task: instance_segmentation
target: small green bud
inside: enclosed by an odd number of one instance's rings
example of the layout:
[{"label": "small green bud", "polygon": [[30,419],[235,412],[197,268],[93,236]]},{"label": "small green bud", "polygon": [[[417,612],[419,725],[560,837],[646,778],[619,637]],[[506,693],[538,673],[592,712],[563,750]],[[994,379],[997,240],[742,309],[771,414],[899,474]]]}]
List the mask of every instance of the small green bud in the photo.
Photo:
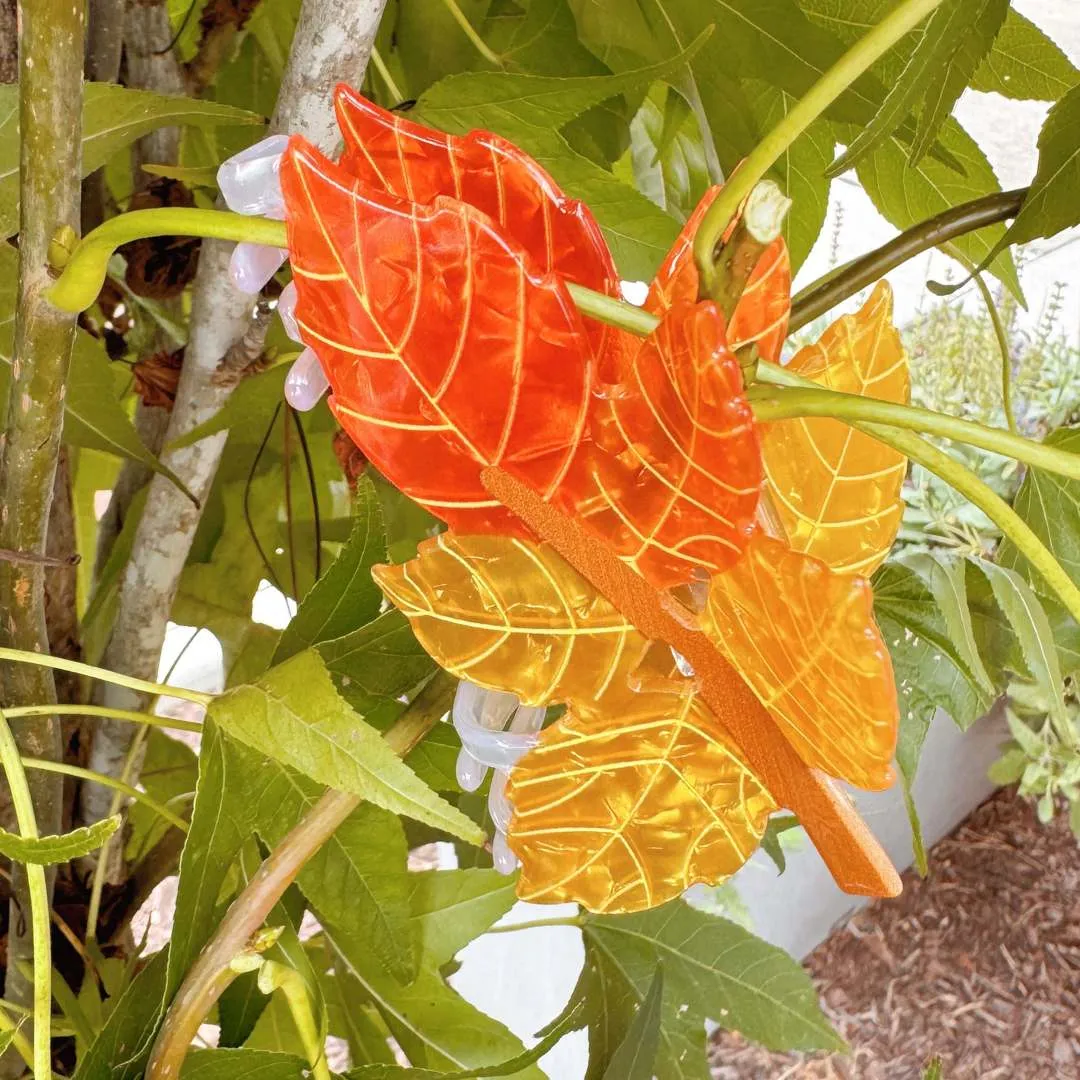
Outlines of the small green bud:
[{"label": "small green bud", "polygon": [[79,241],[78,235],[70,225],[63,225],[56,232],[50,241],[47,252],[49,269],[58,273],[64,269]]}]

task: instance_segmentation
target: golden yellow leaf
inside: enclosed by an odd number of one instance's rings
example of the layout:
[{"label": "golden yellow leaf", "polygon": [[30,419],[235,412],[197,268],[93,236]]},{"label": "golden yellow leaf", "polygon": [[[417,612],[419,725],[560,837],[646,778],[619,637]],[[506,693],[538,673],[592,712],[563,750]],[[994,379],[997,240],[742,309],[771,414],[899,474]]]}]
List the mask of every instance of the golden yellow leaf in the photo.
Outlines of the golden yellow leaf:
[{"label": "golden yellow leaf", "polygon": [[696,698],[688,682],[679,690],[644,690],[635,694],[623,686],[610,692],[602,710],[575,707],[542,735],[540,745],[522,758],[511,774],[508,793],[515,812],[507,839],[522,863],[518,893],[523,899],[541,902],[577,901],[592,911],[620,912],[643,910],[673,899],[695,882],[714,883],[735,872],[756,848],[775,803],[734,750],[712,713]]},{"label": "golden yellow leaf", "polygon": [[717,645],[747,681],[805,763],[864,789],[884,789],[892,783],[891,758],[895,748],[898,714],[890,657],[874,621],[872,588],[863,576],[836,574],[818,559],[802,554],[758,530],[740,561],[730,570],[711,579],[705,627]]},{"label": "golden yellow leaf", "polygon": [[[838,420],[803,417],[762,425],[762,449],[768,486],[792,548],[820,559],[837,572],[869,575],[883,562],[895,538],[904,508],[899,494],[906,471],[906,457]],[[829,389],[894,402],[906,402],[909,394],[908,364],[898,333],[892,323],[892,292],[887,282],[880,282],[861,310],[832,324],[817,343],[797,352],[788,369]]]}]

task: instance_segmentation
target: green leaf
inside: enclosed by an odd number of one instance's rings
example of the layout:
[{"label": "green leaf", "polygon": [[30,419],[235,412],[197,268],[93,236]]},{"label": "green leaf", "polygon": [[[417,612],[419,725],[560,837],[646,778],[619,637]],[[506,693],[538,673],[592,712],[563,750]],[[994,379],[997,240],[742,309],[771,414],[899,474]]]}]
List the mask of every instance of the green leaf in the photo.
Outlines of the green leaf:
[{"label": "green leaf", "polygon": [[282,634],[273,661],[280,662],[309,646],[340,637],[362,626],[378,615],[382,594],[370,575],[371,567],[387,558],[384,526],[376,492],[369,478],[362,477],[354,493],[352,530],[348,541],[331,567],[306,595],[293,618]]},{"label": "green leaf", "polygon": [[[905,230],[958,204],[1000,190],[1000,185],[983,152],[955,119],[950,118],[941,128],[939,143],[954,156],[964,169],[963,175],[933,158],[925,158],[914,166],[909,162],[903,145],[894,135],[857,164],[858,178],[877,209],[896,229]],[[953,241],[975,264],[981,264],[994,253],[1005,234],[1005,225],[995,225]],[[1019,300],[1024,298],[1011,255],[1002,251],[993,258],[991,269]],[[842,142],[851,137],[845,129],[837,132]]]},{"label": "green leaf", "polygon": [[249,971],[238,976],[225,988],[218,1002],[219,1037],[218,1046],[224,1048],[233,1048],[242,1046],[250,1036],[267,1005],[269,999],[258,987],[258,971]]},{"label": "green leaf", "polygon": [[1028,668],[1034,680],[1045,692],[1051,714],[1062,728],[1071,726],[1063,696],[1063,678],[1051,626],[1046,613],[1032,589],[1015,570],[984,561],[978,561],[976,565],[989,580],[995,599],[1014,630]]},{"label": "green leaf", "polygon": [[162,1001],[166,986],[166,972],[169,950],[163,950],[150,958],[112,1007],[107,1020],[90,1049],[79,1061],[74,1080],[142,1080],[147,1061],[162,1014]]},{"label": "green leaf", "polygon": [[1080,205],[1075,197],[1080,185],[1080,86],[1075,86],[1051,108],[1038,139],[1039,159],[1037,171],[1018,214],[1012,224],[983,262],[994,258],[1010,244],[1023,244],[1039,238],[1050,237],[1080,222]]},{"label": "green leaf", "polygon": [[360,796],[378,806],[420,820],[471,842],[482,843],[484,834],[470,820],[419,781],[413,772],[398,758],[378,733],[347,705],[334,688],[324,663],[314,651],[308,650],[271,669],[255,683],[235,688],[213,701],[207,716],[238,740],[328,786]]},{"label": "green leaf", "polygon": [[970,85],[973,90],[998,93],[1012,99],[1055,101],[1080,81],[1080,74],[1060,48],[1025,16],[1011,8],[989,54],[975,73]]},{"label": "green leaf", "polygon": [[114,815],[86,827],[79,828],[65,834],[28,838],[0,829],[0,854],[13,861],[34,865],[53,865],[81,857],[99,849],[115,833],[121,822],[119,815]]},{"label": "green leaf", "polygon": [[194,1050],[186,1057],[181,1072],[181,1080],[245,1080],[303,1080],[310,1076],[310,1067],[302,1057],[253,1049],[212,1049],[208,1050]]},{"label": "green leaf", "polygon": [[[189,836],[181,863],[175,927],[171,945],[174,980],[181,977],[216,926],[217,905],[240,852],[256,832],[268,847],[276,845],[324,793],[322,787],[260,752],[226,737],[210,719],[203,736],[198,787]],[[407,848],[398,818],[366,803],[356,809],[299,873],[298,884],[323,923],[343,940],[367,951],[391,979],[410,979],[416,971],[415,933],[410,922],[409,885],[406,869]]]},{"label": "green leaf", "polygon": [[411,874],[411,908],[422,955],[438,968],[444,966],[468,943],[486,931],[508,912],[515,902],[516,876],[503,875],[494,870],[469,869],[465,870],[437,870]]},{"label": "green leaf", "polygon": [[358,711],[365,712],[388,700],[393,700],[414,689],[435,671],[435,664],[416,639],[407,620],[395,609],[390,609],[360,628],[342,637],[318,643],[317,649],[333,679],[338,692]]},{"label": "green leaf", "polygon": [[923,1073],[922,1080],[943,1080],[942,1065],[942,1058],[935,1056],[930,1062]]},{"label": "green leaf", "polygon": [[[831,181],[826,174],[835,146],[835,138],[830,124],[822,118],[810,124],[789,149],[784,152],[770,171],[770,176],[778,182],[793,204],[785,220],[784,229],[793,275],[797,272],[815,243],[827,216]],[[796,105],[796,99],[783,90],[778,90],[759,80],[746,83],[749,101],[760,130],[767,133]]]},{"label": "green leaf", "polygon": [[654,1073],[653,1067],[658,1052],[663,1000],[663,967],[656,969],[650,988],[624,1040],[613,1057],[604,1075],[604,1080],[652,1080]]},{"label": "green leaf", "polygon": [[[168,96],[106,83],[87,83],[84,90],[82,136],[82,177],[100,169],[117,151],[159,127],[186,125],[205,127],[262,123],[263,118],[246,111],[186,96]],[[0,85],[0,236],[6,237],[17,231],[19,219],[19,194],[18,185],[19,151],[18,90],[14,84]]]},{"label": "green leaf", "polygon": [[873,119],[855,135],[843,154],[830,166],[829,175],[836,176],[849,168],[898,130],[918,101],[925,99],[911,155],[911,163],[916,165],[935,140],[937,133],[982,57],[987,53],[1006,12],[1009,0],[949,0],[934,11],[921,38]]},{"label": "green leaf", "polygon": [[795,960],[733,923],[693,909],[679,900],[659,908],[632,915],[587,917],[584,929],[586,939],[618,966],[637,999],[644,1000],[658,964],[663,966],[667,987],[664,1005],[665,1026],[688,1012],[702,1020],[710,1018],[773,1050],[844,1049],[844,1045],[823,1016],[809,978]]}]

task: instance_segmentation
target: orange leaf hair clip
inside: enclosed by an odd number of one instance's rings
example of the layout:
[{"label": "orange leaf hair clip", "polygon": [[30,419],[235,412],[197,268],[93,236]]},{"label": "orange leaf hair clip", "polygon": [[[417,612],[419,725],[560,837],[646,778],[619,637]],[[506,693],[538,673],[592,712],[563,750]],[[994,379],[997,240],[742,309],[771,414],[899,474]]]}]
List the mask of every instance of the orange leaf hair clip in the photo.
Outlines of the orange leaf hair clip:
[{"label": "orange leaf hair clip", "polygon": [[[661,321],[645,341],[581,316],[570,297],[569,282],[618,297],[620,281],[588,207],[567,198],[537,163],[504,139],[481,131],[459,138],[421,127],[340,87],[336,105],[347,149],[336,165],[295,137],[279,166],[295,286],[294,326],[331,386],[330,407],[364,454],[400,489],[451,526],[407,564],[375,568],[375,577],[436,661],[463,680],[453,717],[464,742],[458,775],[474,787],[491,766],[497,865],[522,864],[519,892],[532,900],[575,900],[594,910],[637,910],[661,903],[698,881],[714,882],[734,872],[756,848],[771,812],[783,805],[797,813],[843,888],[882,896],[898,890],[895,872],[829,776],[874,789],[890,783],[897,710],[888,655],[874,624],[869,583],[855,574],[887,550],[899,518],[891,508],[903,462],[865,468],[853,453],[832,451],[833,430],[784,420],[758,431],[734,351],[752,343],[766,360],[779,360],[790,303],[790,271],[782,239],[767,247],[728,321],[712,302],[701,300],[690,243],[711,191],[658,271],[646,303]],[[881,302],[796,360],[805,375],[849,390],[906,393],[902,353]],[[761,525],[762,491],[780,511],[788,536],[771,536]],[[568,706],[560,720],[543,728],[547,705]],[[820,492],[824,469],[839,493]]]}]

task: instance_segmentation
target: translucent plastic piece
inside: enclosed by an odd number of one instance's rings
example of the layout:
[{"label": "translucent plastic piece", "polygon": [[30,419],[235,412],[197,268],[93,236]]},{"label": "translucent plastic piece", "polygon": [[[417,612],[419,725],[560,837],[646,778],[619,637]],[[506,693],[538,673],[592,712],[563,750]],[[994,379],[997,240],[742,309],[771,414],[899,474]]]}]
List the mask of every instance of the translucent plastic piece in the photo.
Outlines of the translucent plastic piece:
[{"label": "translucent plastic piece", "polygon": [[[453,723],[462,741],[463,751],[484,768],[508,769],[529,749],[537,742],[534,733],[542,723],[545,710],[519,706],[519,700],[514,694],[486,689],[468,681],[462,681],[458,687],[452,712]],[[514,722],[509,731],[503,729],[512,718]],[[539,722],[534,722],[537,713]]]},{"label": "translucent plastic piece", "polygon": [[712,579],[707,611],[709,635],[752,688],[806,764],[865,789],[884,789],[892,783],[891,761],[897,738],[898,709],[890,657],[874,620],[872,586],[860,576],[835,574],[821,561],[793,550],[758,531],[743,558],[732,569]]},{"label": "translucent plastic piece", "polygon": [[288,136],[274,135],[266,138],[226,160],[218,169],[217,178],[219,189],[229,209],[236,213],[269,217],[281,220],[286,216],[279,177],[281,157],[288,143]]},{"label": "translucent plastic piece", "polygon": [[295,313],[296,301],[296,288],[295,283],[290,281],[283,289],[279,296],[276,310],[282,322],[284,330],[289,338],[298,342],[302,341]]},{"label": "translucent plastic piece", "polygon": [[230,257],[230,275],[235,285],[240,291],[253,295],[258,294],[274,275],[289,255],[287,249],[245,242],[237,244]]},{"label": "translucent plastic piece", "polygon": [[293,363],[286,377],[284,391],[286,399],[291,406],[300,411],[308,411],[314,408],[330,386],[316,353],[307,347]]},{"label": "translucent plastic piece", "polygon": [[[908,468],[904,455],[837,420],[809,417],[775,422],[764,428],[763,457],[773,501],[792,547],[822,560],[837,572],[869,575],[884,561],[896,536],[903,513],[901,489]],[[910,388],[907,360],[900,337],[892,322],[892,291],[883,280],[860,311],[832,323],[818,342],[796,353],[788,369],[832,390],[895,402],[907,402]]]}]

